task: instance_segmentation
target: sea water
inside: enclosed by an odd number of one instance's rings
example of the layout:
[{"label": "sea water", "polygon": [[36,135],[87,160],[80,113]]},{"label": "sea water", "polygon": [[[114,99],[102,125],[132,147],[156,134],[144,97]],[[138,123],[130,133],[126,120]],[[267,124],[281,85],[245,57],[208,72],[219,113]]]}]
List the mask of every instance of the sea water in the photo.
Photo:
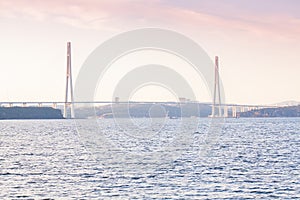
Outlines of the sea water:
[{"label": "sea water", "polygon": [[[133,126],[121,134],[120,126],[112,126],[117,122],[113,119],[103,119],[98,121],[101,137],[93,136],[87,138],[83,131],[74,120],[22,120],[0,121],[0,199],[119,199],[225,199],[258,198],[300,199],[300,118],[272,118],[240,119],[227,119],[223,122],[218,124],[219,128],[210,130],[212,123],[210,119],[199,119],[196,130],[192,129],[188,123],[181,124],[180,131],[176,128],[182,119],[176,119],[169,122],[167,126],[160,129],[153,129],[153,135],[142,131],[143,127],[147,127],[148,119],[137,119],[138,126]],[[185,140],[175,134],[187,134],[190,138]],[[94,134],[100,134],[96,130]]]}]

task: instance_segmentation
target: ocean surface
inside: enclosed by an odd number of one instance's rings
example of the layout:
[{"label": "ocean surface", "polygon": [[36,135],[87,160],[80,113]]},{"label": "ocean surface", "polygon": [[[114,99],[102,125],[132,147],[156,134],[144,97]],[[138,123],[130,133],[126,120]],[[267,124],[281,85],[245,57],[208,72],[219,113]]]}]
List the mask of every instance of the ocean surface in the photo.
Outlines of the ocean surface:
[{"label": "ocean surface", "polygon": [[264,199],[300,199],[300,118],[278,118],[244,119],[240,118],[215,121],[200,118],[195,128],[195,119],[178,119],[154,121],[147,119],[135,119],[130,123],[126,120],[103,119],[96,121],[87,122],[72,120],[30,120],[0,121],[0,199],[251,199],[255,198]]}]

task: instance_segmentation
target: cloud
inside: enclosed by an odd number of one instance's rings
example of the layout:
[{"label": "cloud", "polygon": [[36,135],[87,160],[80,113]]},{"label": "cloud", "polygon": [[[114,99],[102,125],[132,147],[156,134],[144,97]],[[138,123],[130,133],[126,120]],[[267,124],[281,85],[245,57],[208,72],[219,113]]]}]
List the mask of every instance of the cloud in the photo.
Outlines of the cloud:
[{"label": "cloud", "polygon": [[256,5],[251,4],[253,8],[249,10],[249,3],[245,5],[241,3],[237,4],[233,3],[229,4],[222,1],[214,1],[214,3],[204,3],[208,1],[198,1],[199,3],[195,3],[196,1],[191,1],[191,3],[176,0],[172,1],[156,0],[149,1],[133,0],[116,0],[112,1],[108,0],[54,0],[50,1],[28,0],[13,0],[9,1],[0,1],[0,16],[12,18],[30,18],[41,21],[48,20],[81,28],[104,29],[123,29],[127,27],[154,26],[180,27],[194,29],[198,27],[204,27],[216,30],[232,30],[238,32],[247,32],[254,35],[267,37],[298,38],[300,34],[300,22],[298,18],[287,13],[281,12],[277,9],[272,9],[270,12],[262,13],[260,9],[254,9]]},{"label": "cloud", "polygon": [[265,0],[267,1],[254,0],[250,1],[220,0],[207,1],[203,0],[192,0],[188,1],[176,0],[171,1],[163,1],[164,4],[172,7],[173,14],[178,16],[176,19],[177,23],[181,22],[181,24],[189,22],[188,23],[197,27],[202,26],[209,27],[213,29],[218,29],[222,31],[231,30],[234,32],[247,32],[256,36],[273,37],[291,39],[299,38],[300,28],[300,15],[298,11],[300,8],[300,3],[293,0],[288,0],[295,5],[287,4],[287,1],[277,0]]}]

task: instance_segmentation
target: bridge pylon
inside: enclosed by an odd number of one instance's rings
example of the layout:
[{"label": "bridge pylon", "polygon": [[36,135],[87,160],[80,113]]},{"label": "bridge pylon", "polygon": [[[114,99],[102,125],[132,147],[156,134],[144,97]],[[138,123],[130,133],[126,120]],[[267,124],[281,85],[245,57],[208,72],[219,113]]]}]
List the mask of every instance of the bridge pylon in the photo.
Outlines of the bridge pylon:
[{"label": "bridge pylon", "polygon": [[[68,118],[68,114],[67,111],[70,104],[71,110],[71,118],[74,118],[74,97],[73,92],[72,75],[71,58],[71,42],[67,42],[67,64],[66,81],[66,88],[65,95],[64,112],[64,118]],[[70,102],[68,101],[69,97],[69,88],[70,90],[70,96],[71,100]]]},{"label": "bridge pylon", "polygon": [[[215,56],[215,72],[214,89],[213,99],[212,112],[211,117],[222,117],[221,98],[220,91],[219,74],[219,60],[218,56]],[[218,112],[216,114],[216,108],[218,108]],[[218,103],[216,102],[218,99]]]}]

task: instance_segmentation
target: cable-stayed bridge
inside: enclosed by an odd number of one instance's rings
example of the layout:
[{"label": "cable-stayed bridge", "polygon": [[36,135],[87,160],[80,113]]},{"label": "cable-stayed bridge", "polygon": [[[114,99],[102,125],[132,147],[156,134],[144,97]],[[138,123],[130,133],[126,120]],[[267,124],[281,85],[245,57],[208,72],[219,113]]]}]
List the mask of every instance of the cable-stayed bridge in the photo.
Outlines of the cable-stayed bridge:
[{"label": "cable-stayed bridge", "polygon": [[[66,118],[74,118],[74,106],[82,106],[87,105],[92,106],[112,104],[156,104],[173,105],[175,106],[187,104],[195,104],[211,106],[212,110],[210,117],[233,117],[237,117],[239,113],[266,108],[275,108],[279,106],[257,105],[248,105],[226,104],[222,104],[221,100],[219,78],[219,64],[217,55],[215,58],[215,69],[214,90],[213,103],[203,103],[195,101],[188,101],[184,98],[180,98],[178,102],[160,102],[138,101],[119,101],[118,97],[115,98],[115,101],[83,101],[79,102],[74,101],[72,79],[71,56],[71,44],[69,41],[67,44],[67,65],[66,82],[65,101],[14,101],[0,102],[0,107],[48,107],[59,108],[63,107],[64,112],[63,116]],[[69,117],[66,110],[70,109],[70,115]],[[70,93],[70,101],[69,98],[69,91]],[[181,101],[180,99],[185,99]]]}]

